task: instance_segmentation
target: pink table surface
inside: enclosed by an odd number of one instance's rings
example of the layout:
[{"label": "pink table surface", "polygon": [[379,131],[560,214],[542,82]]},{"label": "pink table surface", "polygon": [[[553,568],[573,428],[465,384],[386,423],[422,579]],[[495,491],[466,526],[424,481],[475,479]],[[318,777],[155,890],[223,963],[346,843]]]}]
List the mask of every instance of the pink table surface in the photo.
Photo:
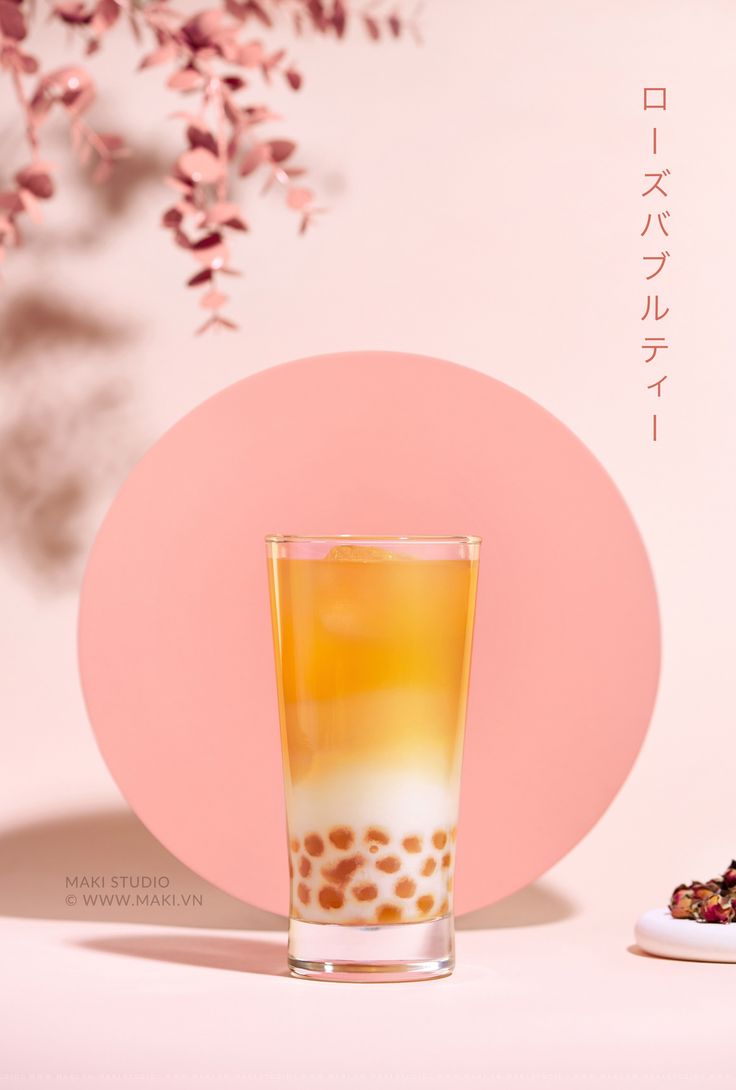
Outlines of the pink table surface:
[{"label": "pink table surface", "polygon": [[66,1086],[277,1087],[344,1086],[374,1090],[381,1086],[592,1086],[734,1085],[732,1044],[734,969],[730,965],[682,962],[653,958],[636,950],[629,918],[600,921],[586,914],[536,926],[457,930],[457,972],[445,980],[397,985],[349,985],[297,980],[285,974],[285,933],[278,931],[213,930],[96,922],[7,919],[0,924],[0,963],[4,967],[0,1019],[0,1086],[61,1083]]}]

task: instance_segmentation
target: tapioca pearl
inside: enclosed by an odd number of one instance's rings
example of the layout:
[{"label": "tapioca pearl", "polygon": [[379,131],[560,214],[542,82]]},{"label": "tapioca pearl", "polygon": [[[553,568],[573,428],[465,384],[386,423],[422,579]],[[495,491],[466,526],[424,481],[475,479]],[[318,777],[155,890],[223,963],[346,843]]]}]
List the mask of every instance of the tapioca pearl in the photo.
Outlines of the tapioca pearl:
[{"label": "tapioca pearl", "polygon": [[396,884],[394,889],[397,896],[403,899],[409,898],[413,896],[416,890],[416,884],[410,877],[402,877]]},{"label": "tapioca pearl", "polygon": [[325,886],[319,892],[319,901],[321,906],[326,909],[338,909],[342,907],[344,902],[344,896],[341,891],[329,886]]},{"label": "tapioca pearl", "polygon": [[329,834],[329,838],[333,845],[341,850],[346,850],[351,847],[355,839],[355,835],[352,829],[347,826],[339,826],[332,829]]},{"label": "tapioca pearl", "polygon": [[451,855],[448,851],[448,853],[444,854],[441,861],[442,867],[446,869],[450,867],[451,861]]},{"label": "tapioca pearl", "polygon": [[388,923],[399,922],[402,917],[402,907],[391,904],[383,904],[376,909],[376,918],[379,923]]},{"label": "tapioca pearl", "polygon": [[300,882],[297,889],[299,899],[304,905],[308,905],[310,903],[311,895],[310,890],[307,884],[303,882]]},{"label": "tapioca pearl", "polygon": [[312,867],[311,861],[306,856],[302,856],[299,863],[299,873],[301,877],[305,878],[310,875]]},{"label": "tapioca pearl", "polygon": [[453,887],[453,877],[451,874],[448,879],[446,884],[447,888],[448,891],[452,891]]},{"label": "tapioca pearl", "polygon": [[363,857],[359,855],[342,859],[332,866],[322,868],[322,875],[329,881],[334,884],[343,885],[350,881],[354,874],[364,862]]},{"label": "tapioca pearl", "polygon": [[379,846],[376,844],[372,844],[369,848],[369,852],[373,854],[373,853],[377,853],[379,850]]},{"label": "tapioca pearl", "polygon": [[428,857],[423,865],[421,872],[422,876],[426,877],[431,876],[434,872],[436,868],[436,862],[434,858]]},{"label": "tapioca pearl", "polygon": [[437,850],[443,850],[447,842],[447,836],[446,832],[442,830],[437,830],[432,837],[432,842]]},{"label": "tapioca pearl", "polygon": [[453,825],[450,832],[451,839],[454,844],[456,840],[457,831],[456,826]]},{"label": "tapioca pearl", "polygon": [[291,850],[295,853],[298,853],[300,849],[300,842],[298,838],[293,838],[290,843]]},{"label": "tapioca pearl", "polygon": [[400,869],[401,863],[400,859],[395,856],[387,856],[376,861],[376,868],[386,873],[394,873]]},{"label": "tapioca pearl", "polygon": [[390,837],[386,830],[380,827],[372,826],[367,829],[364,840],[368,843],[374,842],[373,843],[385,845],[389,844],[390,840]]},{"label": "tapioca pearl", "polygon": [[361,885],[357,885],[352,888],[352,893],[358,901],[368,901],[375,900],[378,895],[378,887],[372,883],[366,883]]},{"label": "tapioca pearl", "polygon": [[449,909],[449,903],[446,897],[442,902],[440,906],[438,911],[441,916],[447,913]]},{"label": "tapioca pearl", "polygon": [[410,836],[403,839],[402,844],[404,850],[410,853],[419,853],[422,849],[422,838],[418,836]]},{"label": "tapioca pearl", "polygon": [[423,914],[428,914],[433,908],[435,900],[432,895],[422,895],[417,900],[417,909]]},{"label": "tapioca pearl", "polygon": [[313,857],[318,857],[322,855],[324,851],[324,842],[321,836],[317,834],[310,834],[305,837],[304,843],[306,852]]},{"label": "tapioca pearl", "polygon": [[288,864],[289,874],[290,878],[293,878],[294,874],[294,872],[292,860],[290,855],[288,859]]}]

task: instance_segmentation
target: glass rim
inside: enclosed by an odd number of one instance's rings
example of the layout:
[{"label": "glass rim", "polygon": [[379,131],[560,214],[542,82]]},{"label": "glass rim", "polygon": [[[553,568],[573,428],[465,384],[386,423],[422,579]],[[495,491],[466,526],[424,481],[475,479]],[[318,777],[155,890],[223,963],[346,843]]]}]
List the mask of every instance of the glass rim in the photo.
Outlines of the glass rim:
[{"label": "glass rim", "polygon": [[275,533],[265,535],[265,542],[272,544],[288,543],[327,542],[400,542],[442,544],[440,543],[478,545],[482,543],[482,538],[477,535],[406,535],[388,534],[384,535],[368,534],[364,535],[352,534],[320,534],[308,535]]}]

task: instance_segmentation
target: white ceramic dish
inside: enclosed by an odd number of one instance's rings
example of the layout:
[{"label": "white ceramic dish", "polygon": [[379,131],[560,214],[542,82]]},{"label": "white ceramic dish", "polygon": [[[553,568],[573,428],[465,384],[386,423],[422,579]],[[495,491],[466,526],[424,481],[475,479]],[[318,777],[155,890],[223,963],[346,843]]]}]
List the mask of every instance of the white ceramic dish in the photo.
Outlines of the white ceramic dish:
[{"label": "white ceramic dish", "polygon": [[736,963],[736,922],[726,924],[708,923],[693,920],[673,918],[668,908],[657,908],[644,913],[635,923],[635,935],[638,945],[647,952],[662,957],[690,960]]}]

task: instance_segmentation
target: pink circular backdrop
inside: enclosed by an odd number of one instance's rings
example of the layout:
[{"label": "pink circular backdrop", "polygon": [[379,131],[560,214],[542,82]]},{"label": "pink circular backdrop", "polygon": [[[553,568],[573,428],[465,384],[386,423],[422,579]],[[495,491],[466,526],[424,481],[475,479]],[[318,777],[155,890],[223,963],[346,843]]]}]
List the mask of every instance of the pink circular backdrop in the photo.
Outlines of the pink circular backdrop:
[{"label": "pink circular backdrop", "polygon": [[304,359],[264,371],[237,383],[199,406],[162,437],[138,464],[112,504],[91,552],[81,596],[79,637],[81,675],[89,713],[104,758],[131,807],[164,845],[200,875],[248,902],[284,914],[288,911],[288,879],[280,749],[263,536],[268,532],[384,534],[479,534],[483,536],[458,843],[455,911],[461,913],[492,902],[532,881],[568,852],[598,820],[624,781],[642,744],[655,698],[659,668],[659,614],[650,568],[639,533],[619,492],[595,458],[570,431],[528,397],[478,372],[429,357],[385,352],[356,352]]}]

